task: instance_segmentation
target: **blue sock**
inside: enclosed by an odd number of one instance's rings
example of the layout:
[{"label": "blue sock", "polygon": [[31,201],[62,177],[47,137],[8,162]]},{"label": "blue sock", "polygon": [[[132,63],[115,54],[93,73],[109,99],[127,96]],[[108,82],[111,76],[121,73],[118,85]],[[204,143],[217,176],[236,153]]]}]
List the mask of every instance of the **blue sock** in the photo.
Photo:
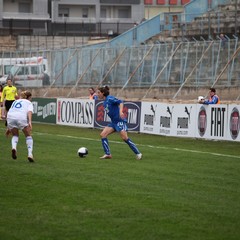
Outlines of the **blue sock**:
[{"label": "blue sock", "polygon": [[102,144],[104,151],[106,155],[110,155],[110,150],[108,142],[108,140],[109,139],[105,138],[100,139],[102,140]]},{"label": "blue sock", "polygon": [[125,142],[128,144],[131,149],[135,154],[139,154],[140,152],[134,143],[128,138]]}]

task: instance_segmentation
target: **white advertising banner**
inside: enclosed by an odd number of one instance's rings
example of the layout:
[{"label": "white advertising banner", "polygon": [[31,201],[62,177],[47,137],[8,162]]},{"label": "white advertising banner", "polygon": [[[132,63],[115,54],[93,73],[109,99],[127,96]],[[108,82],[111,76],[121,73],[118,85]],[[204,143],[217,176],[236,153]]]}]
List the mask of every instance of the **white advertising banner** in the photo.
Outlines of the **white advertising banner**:
[{"label": "white advertising banner", "polygon": [[240,133],[239,135],[240,127],[240,105],[237,105],[232,104],[228,105],[228,117],[227,121],[228,125],[227,130],[227,140],[238,141],[240,141]]},{"label": "white advertising banner", "polygon": [[195,124],[196,108],[196,104],[173,104],[150,102],[142,102],[141,118],[140,131],[144,133],[163,135],[168,136],[195,137],[196,126]]},{"label": "white advertising banner", "polygon": [[[140,118],[140,132],[150,134],[180,137],[192,137],[208,139],[221,140],[240,141],[240,105],[236,105],[232,104],[228,105],[224,104],[206,105],[200,104],[173,104],[154,102],[143,102],[139,104],[138,109],[141,105],[141,112],[139,109]],[[59,98],[57,101],[57,124],[72,126],[93,128],[95,119],[96,109],[95,100]],[[133,103],[126,103],[131,107]],[[136,120],[137,126],[139,126],[139,122]]]},{"label": "white advertising banner", "polygon": [[196,104],[176,104],[171,107],[172,121],[172,128],[171,132],[173,136],[182,137],[195,137],[196,127],[196,121],[195,123],[196,115]]},{"label": "white advertising banner", "polygon": [[174,122],[175,122],[173,118],[174,118],[174,105],[172,104],[167,104],[163,103],[165,104],[161,104],[159,110],[160,110],[159,112],[158,129],[158,134],[168,136],[174,136],[174,126],[173,128]]},{"label": "white advertising banner", "polygon": [[95,104],[94,100],[70,99],[72,98],[58,98],[57,101],[57,124],[64,125],[72,126],[85,127],[93,127],[94,125],[94,112]]},{"label": "white advertising banner", "polygon": [[197,126],[196,137],[202,138],[213,139],[222,140],[226,140],[227,136],[228,114],[228,106],[223,104],[219,105],[218,104],[210,105],[203,105],[199,104],[201,105],[195,105],[197,106],[197,110],[196,125]]},{"label": "white advertising banner", "polygon": [[164,104],[153,102],[142,102],[141,116],[140,125],[140,132],[152,134],[159,134],[159,125],[160,107]]}]

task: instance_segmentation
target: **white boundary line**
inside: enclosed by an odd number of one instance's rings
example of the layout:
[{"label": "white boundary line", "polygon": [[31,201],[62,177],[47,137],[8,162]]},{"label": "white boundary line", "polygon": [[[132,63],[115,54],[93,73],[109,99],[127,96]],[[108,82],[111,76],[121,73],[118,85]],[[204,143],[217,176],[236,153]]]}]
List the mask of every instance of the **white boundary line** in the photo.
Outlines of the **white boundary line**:
[{"label": "white boundary line", "polygon": [[[240,159],[240,156],[224,154],[217,153],[211,152],[207,152],[195,150],[186,149],[176,148],[164,147],[160,146],[148,145],[141,144],[137,144],[135,145],[146,147],[160,149],[165,149],[179,151],[184,152],[188,152],[200,154],[206,154],[216,156],[227,157],[231,158]],[[86,140],[91,141],[95,141],[100,142],[100,139],[96,139],[81,137],[77,137],[68,135],[52,134],[46,133],[34,132],[34,134],[43,135],[52,135],[56,136],[61,137]],[[111,140],[109,141],[110,143],[125,144],[124,142],[120,141],[111,141]]]}]

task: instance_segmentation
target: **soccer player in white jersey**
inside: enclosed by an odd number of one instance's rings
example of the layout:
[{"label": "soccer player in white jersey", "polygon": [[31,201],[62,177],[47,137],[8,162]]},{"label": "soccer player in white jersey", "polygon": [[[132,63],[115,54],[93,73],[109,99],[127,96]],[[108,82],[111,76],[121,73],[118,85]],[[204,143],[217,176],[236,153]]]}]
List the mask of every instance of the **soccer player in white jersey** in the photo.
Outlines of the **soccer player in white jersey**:
[{"label": "soccer player in white jersey", "polygon": [[32,120],[33,106],[31,102],[32,96],[31,92],[27,91],[23,91],[22,93],[21,91],[21,98],[17,100],[14,101],[10,109],[9,110],[7,117],[8,127],[8,131],[12,134],[12,138],[11,142],[12,146],[12,157],[13,159],[17,159],[17,146],[19,139],[19,130],[22,130],[26,138],[26,142],[28,151],[28,158],[29,162],[34,162],[33,153],[32,155],[33,149],[33,139],[31,135],[32,125]]}]

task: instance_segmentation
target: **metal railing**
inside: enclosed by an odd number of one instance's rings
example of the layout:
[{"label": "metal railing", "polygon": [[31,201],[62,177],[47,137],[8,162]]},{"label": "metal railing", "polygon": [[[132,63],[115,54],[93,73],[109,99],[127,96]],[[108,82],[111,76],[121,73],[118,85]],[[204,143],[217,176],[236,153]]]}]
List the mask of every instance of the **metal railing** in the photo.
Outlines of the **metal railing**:
[{"label": "metal railing", "polygon": [[9,58],[39,56],[44,56],[48,61],[48,65],[50,80],[50,85],[45,88],[58,87],[71,87],[72,89],[84,86],[96,86],[106,84],[122,89],[127,88],[139,88],[143,87],[147,89],[146,94],[146,98],[152,88],[165,87],[187,87],[191,86],[196,87],[216,85],[221,86],[240,86],[240,71],[239,50],[240,43],[236,36],[234,39],[229,39],[224,44],[220,39],[212,41],[207,40],[197,41],[197,40],[146,45],[126,47],[109,47],[93,48],[81,47],[77,48],[47,51],[33,51],[2,53],[1,58]]}]

